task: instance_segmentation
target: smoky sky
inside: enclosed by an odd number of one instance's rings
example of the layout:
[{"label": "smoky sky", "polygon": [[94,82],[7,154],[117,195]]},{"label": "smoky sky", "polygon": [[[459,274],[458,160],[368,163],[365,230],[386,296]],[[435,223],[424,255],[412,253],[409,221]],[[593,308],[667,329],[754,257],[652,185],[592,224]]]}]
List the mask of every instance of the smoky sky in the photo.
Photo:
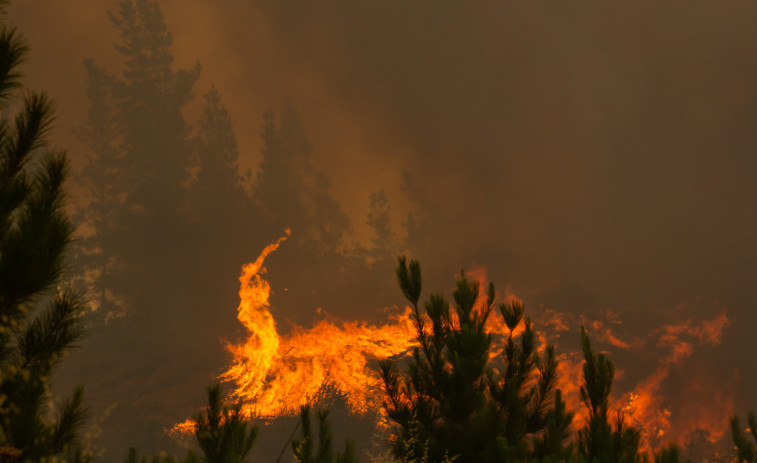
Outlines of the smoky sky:
[{"label": "smoky sky", "polygon": [[[352,226],[363,234],[368,192],[387,188],[401,221],[400,170],[410,171],[449,214],[449,228],[443,232],[454,244],[474,235],[481,249],[508,248],[519,263],[539,271],[592,279],[609,293],[653,291],[662,284],[679,297],[701,285],[729,285],[716,275],[734,271],[729,280],[744,281],[753,244],[752,131],[755,34],[750,29],[753,5],[731,1],[725,5],[640,2],[632,5],[496,4],[463,5],[450,2],[356,2],[352,4],[294,5],[284,2],[163,2],[162,6],[174,40],[177,66],[187,66],[199,60],[203,67],[200,89],[214,81],[231,113],[244,161],[253,168],[259,160],[258,122],[263,111],[290,97],[299,109],[316,152],[315,161],[332,177],[334,195],[353,218]],[[26,71],[30,86],[50,91],[59,103],[59,137],[76,159],[76,150],[67,128],[84,115],[81,59],[91,56],[105,64],[116,62],[113,51],[114,36],[103,11],[108,5],[18,1],[11,17],[26,34],[34,51]]]},{"label": "smoky sky", "polygon": [[[240,167],[255,170],[261,160],[259,127],[264,110],[279,110],[287,99],[296,106],[313,148],[313,163],[331,178],[331,193],[350,218],[353,240],[366,241],[371,236],[365,222],[371,191],[386,190],[395,232],[402,235],[402,223],[411,208],[402,181],[409,175],[437,212],[422,261],[448,290],[456,270],[485,265],[490,279],[509,287],[526,302],[576,314],[604,309],[627,310],[628,337],[643,336],[656,319],[710,316],[724,308],[732,322],[717,353],[695,366],[710,376],[738,377],[738,405],[756,405],[747,393],[757,380],[745,360],[724,355],[747,343],[756,319],[752,290],[757,271],[757,130],[757,33],[754,27],[757,5],[747,1],[525,2],[374,1],[332,2],[162,0],[161,5],[174,40],[175,67],[203,66],[189,115],[199,111],[199,95],[215,84],[231,116],[240,150]],[[115,70],[120,62],[112,46],[118,39],[105,14],[116,2],[18,0],[12,4],[10,19],[26,36],[32,51],[24,69],[28,87],[48,91],[59,105],[54,142],[68,150],[76,168],[83,163],[82,151],[70,128],[82,123],[87,111],[83,63],[86,57]],[[369,304],[351,313],[364,318],[376,306]],[[234,291],[236,268],[230,268],[230,291]],[[310,314],[318,302],[299,310]],[[240,265],[254,255],[239,256]]]}]

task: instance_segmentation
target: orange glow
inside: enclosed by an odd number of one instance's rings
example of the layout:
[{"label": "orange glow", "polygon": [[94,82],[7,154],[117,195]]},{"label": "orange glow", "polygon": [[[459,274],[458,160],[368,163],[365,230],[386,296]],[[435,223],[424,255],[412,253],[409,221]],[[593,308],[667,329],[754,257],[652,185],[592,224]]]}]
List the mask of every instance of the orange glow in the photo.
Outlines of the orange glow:
[{"label": "orange glow", "polygon": [[[672,410],[665,394],[664,382],[674,373],[673,369],[683,364],[693,353],[698,345],[719,345],[722,331],[730,322],[724,311],[710,319],[696,323],[689,319],[680,324],[666,325],[651,332],[649,340],[637,339],[631,342],[621,341],[603,322],[582,320],[589,328],[590,337],[620,349],[627,349],[640,352],[645,346],[666,349],[651,374],[640,381],[629,391],[619,391],[614,384],[611,400],[611,410],[622,413],[628,424],[641,428],[643,437],[642,447],[647,453],[671,442],[682,444],[688,435],[697,429],[707,431],[713,443],[723,436],[728,424],[728,417],[734,413],[733,394],[723,393],[724,383],[716,386],[710,381],[698,381],[696,373],[687,377],[685,390],[678,393],[688,397],[685,408],[677,411]],[[582,356],[577,352],[559,354],[558,383],[568,407],[576,413],[574,428],[582,427],[587,417],[585,408],[581,405],[579,391],[582,380]],[[622,376],[622,370],[616,370],[616,380]]]},{"label": "orange glow", "polygon": [[[633,391],[625,395],[623,399],[616,404],[628,417],[634,425],[640,426],[645,433],[647,449],[657,448],[671,441],[680,442],[691,432],[698,428],[709,431],[710,435],[716,438],[722,435],[727,426],[728,417],[733,413],[733,402],[714,387],[704,394],[711,398],[707,403],[687,403],[685,412],[689,415],[679,419],[665,406],[665,398],[662,390],[663,383],[670,375],[673,368],[682,364],[693,352],[695,347],[701,345],[719,345],[723,328],[731,324],[724,311],[712,319],[694,323],[690,319],[681,324],[664,326],[656,331],[660,335],[656,346],[669,348],[669,353],[661,359],[655,371],[648,377],[637,384]],[[705,383],[697,381],[692,377],[687,383],[687,388],[706,389]]]}]

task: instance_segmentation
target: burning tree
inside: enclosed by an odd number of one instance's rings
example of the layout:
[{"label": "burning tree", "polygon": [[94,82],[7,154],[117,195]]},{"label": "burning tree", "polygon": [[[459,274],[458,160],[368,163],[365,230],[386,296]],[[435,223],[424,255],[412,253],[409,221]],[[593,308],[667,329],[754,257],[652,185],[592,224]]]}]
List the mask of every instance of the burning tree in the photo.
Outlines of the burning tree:
[{"label": "burning tree", "polygon": [[400,257],[397,272],[399,284],[405,296],[412,305],[419,348],[414,349],[406,374],[402,374],[394,361],[384,361],[381,365],[386,414],[394,424],[392,440],[395,455],[402,461],[419,461],[440,462],[450,459],[460,462],[510,461],[520,459],[561,459],[571,452],[566,442],[572,418],[556,390],[557,362],[551,345],[539,352],[530,319],[523,317],[523,305],[518,302],[497,304],[509,332],[499,364],[492,352],[492,335],[485,325],[495,307],[495,286],[490,282],[484,299],[479,293],[479,283],[468,280],[462,272],[454,295],[455,312],[441,295],[433,294],[424,305],[425,315],[418,308],[421,290],[421,272],[419,263]]},{"label": "burning tree", "polygon": [[[83,333],[79,318],[83,305],[80,297],[73,292],[59,289],[64,269],[64,254],[71,238],[72,226],[64,210],[64,182],[68,166],[65,153],[47,148],[45,136],[52,119],[52,103],[44,94],[25,94],[21,109],[13,116],[11,108],[17,96],[15,90],[21,86],[18,66],[26,56],[27,48],[14,29],[4,26],[0,32],[0,106],[3,112],[0,121],[0,461],[37,461],[70,453],[80,458],[83,454],[77,449],[78,431],[87,415],[82,405],[83,389],[77,388],[69,399],[61,404],[54,419],[46,405],[49,399],[50,374],[67,350],[73,346]],[[1,15],[7,2],[0,2]]]}]

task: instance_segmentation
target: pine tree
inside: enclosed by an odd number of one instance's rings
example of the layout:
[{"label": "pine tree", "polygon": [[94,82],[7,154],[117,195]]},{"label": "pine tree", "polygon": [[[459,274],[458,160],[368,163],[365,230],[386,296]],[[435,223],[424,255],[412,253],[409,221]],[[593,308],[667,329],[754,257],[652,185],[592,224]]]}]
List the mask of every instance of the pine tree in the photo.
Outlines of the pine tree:
[{"label": "pine tree", "polygon": [[302,439],[292,441],[294,457],[294,461],[298,463],[357,463],[357,458],[355,452],[354,444],[348,440],[345,443],[345,449],[343,453],[335,453],[333,447],[333,437],[328,417],[329,414],[327,410],[322,410],[317,413],[318,433],[318,441],[316,447],[315,437],[312,430],[312,426],[310,416],[310,409],[307,405],[300,408],[300,422],[302,430]]},{"label": "pine tree", "polygon": [[534,446],[534,455],[539,461],[556,462],[562,462],[569,461],[574,452],[574,444],[565,444],[570,438],[573,413],[567,410],[566,404],[562,399],[561,391],[559,389],[555,391],[555,399],[553,408],[548,411],[546,417],[546,426],[543,434],[536,439]]},{"label": "pine tree", "polygon": [[64,254],[71,239],[72,225],[64,210],[64,183],[68,167],[66,154],[47,147],[46,135],[53,117],[52,103],[44,94],[26,93],[21,107],[14,116],[11,104],[21,83],[18,67],[28,51],[15,29],[4,25],[0,32],[0,106],[3,112],[0,122],[0,456],[3,460],[38,461],[44,458],[70,456],[80,461],[83,456],[78,446],[78,433],[85,419],[82,387],[76,388],[71,397],[62,402],[51,419],[48,404],[50,397],[50,375],[65,354],[81,338],[83,331],[79,318],[83,310],[82,298],[73,291],[61,288],[65,269]]},{"label": "pine tree", "polygon": [[[578,454],[587,463],[600,463],[609,462],[628,463],[647,462],[647,456],[640,450],[641,430],[628,424],[622,413],[617,412],[611,425],[609,414],[609,396],[611,392],[615,369],[613,363],[602,354],[595,354],[585,330],[582,327],[581,340],[584,355],[583,374],[583,384],[580,389],[581,400],[590,412],[587,422],[578,432]],[[674,443],[655,452],[654,459],[656,463],[676,463],[680,461],[680,451]]]},{"label": "pine tree", "polygon": [[[454,294],[455,312],[451,314],[449,303],[440,295],[432,295],[424,305],[425,315],[420,312],[418,306],[422,284],[420,266],[417,261],[408,262],[401,256],[397,270],[400,287],[413,308],[419,348],[414,350],[406,375],[401,374],[396,364],[390,360],[381,363],[386,416],[394,423],[393,444],[395,455],[402,461],[419,461],[440,462],[451,459],[460,462],[487,462],[558,457],[567,451],[564,446],[571,418],[555,388],[557,362],[552,348],[548,346],[543,357],[536,351],[535,339],[529,318],[523,319],[523,306],[518,303],[497,305],[510,331],[501,363],[501,372],[495,371],[490,361],[491,334],[487,331],[486,323],[494,307],[495,291],[491,282],[484,296],[479,296],[479,283],[468,280],[462,272]],[[514,335],[515,328],[522,322],[525,328],[519,336]]]},{"label": "pine tree", "polygon": [[[91,152],[90,161],[80,177],[89,191],[89,205],[84,212],[87,224],[94,230],[94,239],[82,252],[96,255],[93,271],[100,277],[98,292],[103,303],[125,299],[134,306],[144,306],[144,301],[134,299],[137,294],[151,292],[141,274],[148,268],[160,274],[160,278],[169,279],[174,269],[165,268],[175,256],[166,256],[167,250],[161,236],[184,236],[180,231],[186,229],[187,187],[192,149],[189,136],[189,127],[181,112],[193,97],[193,87],[199,76],[199,63],[192,68],[173,70],[172,40],[157,0],[122,0],[115,11],[108,11],[110,21],[121,39],[116,48],[124,60],[125,69],[120,76],[109,74],[89,60],[85,61],[91,107],[86,124],[75,131]],[[129,288],[118,288],[118,281],[130,280]],[[177,245],[167,249],[177,250]]]},{"label": "pine tree", "polygon": [[142,206],[148,213],[152,209],[158,214],[171,213],[181,208],[184,203],[184,185],[188,175],[186,171],[191,153],[188,144],[188,127],[181,113],[182,109],[193,97],[192,89],[199,76],[199,62],[191,69],[173,70],[172,37],[166,26],[158,0],[125,0],[120,2],[117,12],[109,12],[109,18],[122,40],[116,47],[125,60],[123,79],[114,79],[113,94],[118,112],[118,121],[123,131],[123,137],[125,161],[133,188],[129,193],[133,206]]},{"label": "pine tree", "polygon": [[[83,367],[88,374],[104,374],[112,381],[132,381],[122,373],[137,366],[158,372],[165,371],[159,353],[165,355],[167,345],[176,345],[174,333],[183,329],[179,324],[193,321],[191,316],[177,318],[164,307],[181,305],[192,315],[194,294],[185,292],[187,287],[198,287],[188,277],[198,278],[196,268],[188,263],[198,261],[187,250],[194,235],[189,233],[188,194],[187,190],[192,149],[189,127],[182,113],[193,97],[193,88],[199,74],[199,65],[177,70],[172,53],[172,39],[157,0],[120,0],[107,16],[118,37],[116,49],[123,63],[122,72],[103,69],[90,60],[86,61],[90,115],[76,133],[89,150],[89,163],[78,178],[86,187],[88,204],[81,214],[87,221],[81,231],[93,233],[78,249],[89,282],[94,282],[99,309],[91,319],[104,329],[91,340],[99,355],[83,357]],[[150,393],[139,397],[134,387],[117,397],[104,398],[122,403],[110,414],[103,431],[108,439],[124,446],[132,440],[134,413],[130,408],[147,396],[154,417],[166,412],[167,402]],[[102,370],[116,359],[127,363],[117,370]],[[127,315],[107,328],[103,324],[113,315]],[[161,338],[143,326],[160,326],[163,330]],[[159,419],[154,418],[141,426],[157,428]],[[127,347],[132,354],[127,359],[118,353]],[[115,423],[130,429],[114,431]]]},{"label": "pine tree", "polygon": [[204,414],[195,415],[196,428],[195,437],[203,456],[202,461],[209,463],[242,463],[252,450],[257,436],[257,427],[252,425],[243,415],[241,411],[241,401],[230,406],[223,403],[220,385],[215,385],[207,388],[208,405],[206,406]]}]

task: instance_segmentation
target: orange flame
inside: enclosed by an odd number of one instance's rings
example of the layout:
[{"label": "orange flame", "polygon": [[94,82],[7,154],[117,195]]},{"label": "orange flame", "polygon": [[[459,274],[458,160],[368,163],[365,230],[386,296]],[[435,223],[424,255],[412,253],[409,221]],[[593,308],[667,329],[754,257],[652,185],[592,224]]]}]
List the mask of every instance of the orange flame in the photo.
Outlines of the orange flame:
[{"label": "orange flame", "polygon": [[[730,322],[724,311],[709,320],[704,320],[697,324],[690,319],[680,324],[664,326],[654,332],[659,333],[658,346],[670,348],[668,355],[663,357],[654,372],[648,377],[636,385],[633,391],[625,395],[625,403],[620,402],[616,405],[625,413],[634,424],[641,427],[646,433],[646,449],[652,449],[671,441],[680,441],[688,434],[698,429],[703,429],[716,438],[721,436],[726,428],[728,418],[733,412],[733,403],[714,390],[709,392],[710,400],[707,405],[699,403],[687,403],[686,408],[689,416],[684,419],[676,419],[673,426],[674,414],[666,405],[666,401],[662,391],[664,382],[670,375],[673,368],[680,365],[692,355],[696,345],[719,345],[723,328],[729,327]],[[694,380],[688,382],[687,388],[703,386]]]},{"label": "orange flame", "polygon": [[[592,338],[619,349],[639,351],[650,343],[657,348],[667,349],[649,375],[641,380],[629,391],[613,394],[610,408],[622,414],[627,423],[642,429],[642,450],[650,452],[670,442],[676,442],[682,445],[686,437],[697,430],[706,431],[712,443],[717,441],[727,428],[728,417],[734,412],[732,396],[696,380],[696,375],[688,376],[683,394],[693,398],[687,401],[685,409],[673,408],[669,397],[665,397],[665,381],[675,373],[673,369],[679,366],[694,353],[695,347],[703,345],[719,345],[722,332],[730,323],[724,311],[710,319],[696,323],[689,319],[679,324],[666,325],[649,333],[651,340],[637,338],[629,342],[621,339],[601,321],[581,321],[589,327]],[[585,408],[581,405],[579,391],[582,380],[582,356],[577,352],[559,354],[558,382],[568,407],[575,412],[574,427],[581,427],[587,417]],[[624,372],[619,369],[615,378],[620,378]],[[702,401],[705,396],[708,400]]]},{"label": "orange flame", "polygon": [[244,414],[265,419],[297,412],[300,406],[318,400],[327,388],[332,388],[344,396],[351,410],[360,414],[379,407],[377,375],[369,366],[369,361],[404,354],[415,344],[415,332],[410,315],[410,309],[393,317],[392,322],[379,327],[360,322],[344,322],[340,324],[324,319],[309,329],[295,326],[291,334],[283,337],[278,334],[275,321],[269,309],[270,285],[260,275],[264,272],[263,261],[287,237],[283,237],[267,247],[254,263],[245,265],[242,269],[238,318],[251,334],[242,345],[227,345],[233,356],[233,364],[220,378],[236,383],[233,395],[242,400]]}]

